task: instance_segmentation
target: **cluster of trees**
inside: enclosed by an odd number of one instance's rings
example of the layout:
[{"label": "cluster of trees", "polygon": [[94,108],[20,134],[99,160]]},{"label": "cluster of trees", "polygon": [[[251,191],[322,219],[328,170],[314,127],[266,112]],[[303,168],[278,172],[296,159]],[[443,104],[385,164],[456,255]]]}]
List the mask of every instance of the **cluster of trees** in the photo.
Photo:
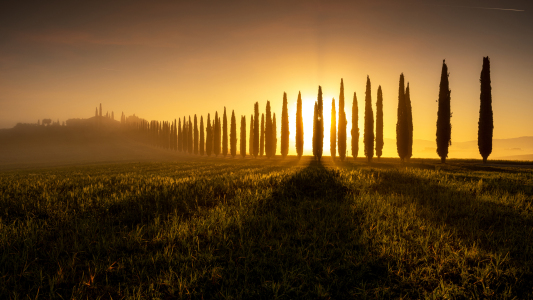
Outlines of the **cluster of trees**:
[{"label": "cluster of trees", "polygon": [[[153,121],[149,123],[143,120],[135,123],[136,128],[145,135],[153,145],[189,154],[213,156],[221,155],[225,157],[229,154],[234,158],[237,154],[237,125],[234,111],[232,111],[229,127],[229,140],[227,115],[225,107],[221,118],[216,111],[213,120],[209,113],[204,127],[203,115],[198,119],[196,115],[170,122]],[[247,136],[246,116],[240,116],[240,136],[239,152],[242,157],[249,155],[254,157],[263,156],[270,158],[276,155],[278,145],[276,115],[271,112],[270,100],[266,102],[265,112],[260,114],[258,101],[254,105],[254,113],[250,117],[249,132]],[[363,139],[365,156],[370,163],[374,155],[381,157],[384,144],[383,133],[383,93],[380,85],[377,90],[376,114],[374,119],[370,76],[367,76],[365,96]],[[412,109],[409,82],[406,87],[403,72],[399,78],[398,101],[396,131],[396,143],[398,155],[403,163],[412,157],[413,133]],[[491,104],[490,65],[489,57],[484,57],[481,78],[480,114],[478,136],[478,144],[480,152],[485,163],[492,150],[493,121]],[[450,92],[448,79],[449,75],[446,63],[443,60],[438,104],[437,135],[437,152],[444,164],[448,154],[448,148],[451,143],[451,125]],[[338,108],[338,125],[335,99],[332,99],[330,143],[330,152],[333,159],[339,158],[345,160],[347,153],[347,122],[345,108],[344,85],[341,78]],[[324,125],[322,89],[319,85],[317,100],[314,105],[313,132],[313,154],[316,160],[320,160],[323,152]],[[351,152],[354,159],[358,158],[359,146],[359,113],[357,96],[354,91],[352,107]],[[298,157],[302,157],[304,145],[304,133],[301,92],[299,92],[297,100],[295,146]],[[289,148],[289,123],[287,95],[284,92],[281,121],[281,155],[286,158]],[[121,123],[126,124],[128,119],[122,114]]]}]

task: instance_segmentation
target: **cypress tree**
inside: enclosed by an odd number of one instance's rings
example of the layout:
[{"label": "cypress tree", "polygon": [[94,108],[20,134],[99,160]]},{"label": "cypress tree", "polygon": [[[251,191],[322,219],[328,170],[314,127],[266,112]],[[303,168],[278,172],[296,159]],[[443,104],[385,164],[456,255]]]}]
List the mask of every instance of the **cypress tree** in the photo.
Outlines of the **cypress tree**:
[{"label": "cypress tree", "polygon": [[[186,153],[188,152],[188,126],[185,115],[184,117],[183,129],[183,133],[182,142],[183,152]],[[157,127],[157,124],[156,125]]]},{"label": "cypress tree", "polygon": [[407,140],[408,142],[407,133],[408,131],[407,126],[405,97],[404,82],[404,77],[403,73],[401,73],[399,82],[398,99],[397,119],[396,130],[396,137],[397,151],[401,161],[403,162],[407,155]]},{"label": "cypress tree", "polygon": [[250,156],[254,156],[254,119],[253,115],[251,115],[250,124],[250,128],[249,145],[249,154]]},{"label": "cypress tree", "polygon": [[297,101],[296,122],[296,149],[299,160],[303,154],[304,138],[303,118],[302,113],[302,104],[301,93],[299,92]]},{"label": "cypress tree", "polygon": [[316,143],[317,141],[317,160],[320,161],[323,153],[323,140],[324,132],[323,111],[323,103],[321,86],[319,86],[317,105],[317,138]]},{"label": "cypress tree", "polygon": [[246,155],[246,123],[245,116],[241,116],[240,138],[240,155],[244,158]]},{"label": "cypress tree", "polygon": [[204,152],[205,147],[204,124],[203,120],[203,116],[201,116],[200,121],[200,135],[199,133],[200,138],[199,145],[199,151],[201,156],[203,156],[205,151]]},{"label": "cypress tree", "polygon": [[175,152],[176,150],[177,152],[177,119],[175,119],[174,122],[174,131],[175,131],[173,135],[174,140],[173,144]]},{"label": "cypress tree", "polygon": [[193,153],[193,126],[191,121],[191,117],[189,115],[189,122],[188,127],[189,131],[188,134],[188,153],[191,154]]},{"label": "cypress tree", "polygon": [[195,113],[194,118],[194,135],[193,148],[194,154],[198,154],[198,153],[199,133],[197,121],[197,117]]},{"label": "cypress tree", "polygon": [[450,98],[451,91],[449,88],[449,83],[448,79],[449,75],[447,66],[444,59],[443,62],[439,92],[438,106],[437,129],[436,134],[437,152],[441,159],[441,163],[445,163],[448,155],[448,148],[451,144],[451,110],[450,105],[451,96]]},{"label": "cypress tree", "polygon": [[354,91],[352,110],[352,122],[351,137],[352,135],[351,143],[352,155],[354,159],[354,160],[358,157],[359,143],[359,136],[360,134],[358,124],[358,103],[356,95]]},{"label": "cypress tree", "polygon": [[339,113],[337,140],[338,146],[338,150],[339,158],[344,161],[346,154],[346,139],[347,141],[346,132],[347,121],[346,118],[345,108],[344,91],[343,80],[341,77],[341,82],[339,100]]},{"label": "cypress tree", "polygon": [[96,108],[95,113],[95,117],[98,117],[98,108]]},{"label": "cypress tree", "polygon": [[407,131],[406,138],[407,136],[406,149],[406,160],[409,161],[412,156],[413,134],[412,110],[412,109],[410,97],[410,92],[409,83],[408,81],[405,94],[405,98],[406,108],[405,112],[406,120],[406,127]]},{"label": "cypress tree", "polygon": [[210,115],[209,113],[207,117],[206,136],[206,155],[209,156],[211,155],[213,147],[212,142],[212,128],[210,119]]},{"label": "cypress tree", "polygon": [[228,131],[227,122],[226,107],[224,107],[222,133],[222,153],[225,158],[228,153]]},{"label": "cypress tree", "polygon": [[314,106],[313,125],[313,136],[312,140],[313,152],[314,159],[316,160],[318,155],[317,156],[318,150],[317,142],[318,138],[317,134],[318,132],[318,118],[317,103],[316,100]]},{"label": "cypress tree", "polygon": [[221,138],[220,117],[218,117],[218,112],[215,113],[215,118],[214,123],[215,121],[214,130],[214,152],[215,156],[218,156],[221,152]]},{"label": "cypress tree", "polygon": [[265,129],[264,114],[265,113],[261,114],[261,127],[260,144],[260,156],[263,156],[264,154],[264,147]]},{"label": "cypress tree", "polygon": [[99,117],[102,117],[102,104],[100,103]]},{"label": "cypress tree", "polygon": [[337,137],[336,128],[336,118],[335,101],[333,97],[332,101],[331,118],[330,139],[330,151],[332,159],[335,159],[336,155],[336,135]]},{"label": "cypress tree", "polygon": [[276,116],[274,112],[272,122],[272,157],[275,157],[277,150],[277,131],[276,120]]},{"label": "cypress tree", "polygon": [[287,95],[284,91],[283,100],[282,112],[281,129],[281,154],[284,159],[288,154],[289,148],[289,127],[288,106]]},{"label": "cypress tree", "polygon": [[234,158],[236,155],[237,149],[236,151],[237,144],[236,125],[236,121],[234,111],[232,111],[231,121],[230,126],[230,152],[232,157]]},{"label": "cypress tree", "polygon": [[367,80],[365,96],[365,124],[364,133],[365,155],[367,158],[368,162],[370,162],[374,155],[374,122],[372,106],[371,99],[371,85],[370,80],[368,75]]},{"label": "cypress tree", "polygon": [[491,92],[490,63],[489,56],[483,58],[483,64],[480,79],[481,88],[480,99],[480,109],[478,127],[478,145],[479,151],[483,159],[483,163],[486,163],[488,157],[492,151],[493,123],[492,98]]},{"label": "cypress tree", "polygon": [[379,160],[382,155],[382,150],[384,145],[383,134],[383,103],[382,90],[380,85],[378,88],[377,96],[376,111],[376,156],[377,156]]},{"label": "cypress tree", "polygon": [[183,136],[182,131],[181,118],[177,120],[179,120],[178,127],[178,151],[181,152],[182,152],[182,134]]},{"label": "cypress tree", "polygon": [[254,124],[253,143],[253,154],[256,159],[259,153],[259,140],[260,136],[259,125],[259,106],[257,101],[254,106]]},{"label": "cypress tree", "polygon": [[265,135],[265,142],[264,140],[265,151],[266,157],[269,158],[272,156],[273,145],[272,134],[272,121],[271,112],[270,101],[267,101],[266,110],[266,114]]}]

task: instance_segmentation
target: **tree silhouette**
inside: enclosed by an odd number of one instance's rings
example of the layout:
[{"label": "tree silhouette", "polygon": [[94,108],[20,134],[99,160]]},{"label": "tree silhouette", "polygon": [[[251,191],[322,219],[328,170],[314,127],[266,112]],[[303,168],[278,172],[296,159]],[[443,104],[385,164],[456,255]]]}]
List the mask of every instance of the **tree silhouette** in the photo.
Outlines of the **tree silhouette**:
[{"label": "tree silhouette", "polygon": [[352,138],[351,143],[352,155],[354,159],[354,160],[358,157],[359,143],[359,136],[360,134],[358,124],[358,103],[356,93],[354,92],[352,108],[352,125],[351,134]]},{"label": "tree silhouette", "polygon": [[317,102],[315,101],[314,105],[313,124],[313,135],[312,140],[313,154],[315,161],[317,158],[318,154],[318,148],[317,144],[318,136],[317,138],[318,130],[318,117]]},{"label": "tree silhouette", "polygon": [[377,98],[376,109],[376,156],[378,157],[378,161],[382,155],[382,150],[384,145],[383,134],[383,103],[382,90],[380,85],[378,88]]},{"label": "tree silhouette", "polygon": [[405,115],[406,119],[407,133],[406,138],[407,136],[406,149],[406,160],[409,161],[412,156],[413,134],[412,110],[412,109],[410,97],[410,92],[409,83],[408,81],[405,96],[405,102],[406,106]]},{"label": "tree silhouette", "polygon": [[249,154],[250,156],[254,156],[254,119],[253,115],[251,115],[250,122],[250,128],[249,145]]},{"label": "tree silhouette", "polygon": [[191,154],[193,153],[193,126],[191,121],[191,117],[189,115],[189,122],[188,127],[189,131],[188,134],[188,153]]},{"label": "tree silhouette", "polygon": [[215,118],[214,123],[215,121],[214,130],[214,148],[213,148],[215,156],[218,156],[221,152],[221,131],[220,117],[218,117],[218,112],[215,113]]},{"label": "tree silhouette", "polygon": [[194,133],[193,150],[194,154],[198,154],[198,153],[199,133],[197,121],[197,117],[195,113],[194,118]]},{"label": "tree silhouette", "polygon": [[346,154],[346,139],[347,141],[346,132],[347,121],[346,119],[345,106],[344,91],[343,80],[341,77],[341,82],[339,100],[339,113],[337,140],[338,146],[338,150],[339,158],[344,161]]},{"label": "tree silhouette", "polygon": [[102,105],[100,102],[99,116],[100,117],[102,117]]},{"label": "tree silhouette", "polygon": [[213,146],[213,130],[211,124],[210,118],[210,114],[208,113],[207,119],[206,134],[206,154],[208,157],[212,154]]},{"label": "tree silhouette", "polygon": [[246,155],[246,123],[245,116],[241,116],[240,138],[240,155],[244,158]]},{"label": "tree silhouette", "polygon": [[407,140],[408,142],[407,134],[408,130],[407,125],[405,96],[404,81],[404,77],[403,73],[401,73],[399,82],[398,99],[397,119],[396,130],[396,137],[397,151],[400,158],[402,162],[406,159],[407,153]]},{"label": "tree silhouette", "polygon": [[372,106],[371,97],[371,85],[370,80],[368,75],[367,80],[365,96],[365,122],[364,135],[365,155],[367,158],[368,162],[370,162],[374,155],[374,122]]},{"label": "tree silhouette", "polygon": [[336,134],[337,136],[336,129],[336,115],[335,104],[335,100],[333,97],[332,102],[331,117],[330,138],[330,151],[332,159],[335,159],[336,155]]},{"label": "tree silhouette", "polygon": [[272,143],[272,123],[271,112],[270,101],[267,101],[266,110],[266,117],[264,147],[265,145],[265,153],[267,158],[270,158],[272,155],[273,144]]},{"label": "tree silhouette", "polygon": [[182,152],[182,144],[183,146],[182,137],[183,137],[182,130],[181,119],[182,118],[178,119],[178,151],[181,152]]},{"label": "tree silhouette", "polygon": [[289,148],[289,127],[288,106],[287,95],[284,91],[283,100],[282,112],[281,129],[281,154],[284,159],[288,154]]},{"label": "tree silhouette", "polygon": [[264,114],[265,113],[261,114],[261,127],[260,144],[260,156],[263,156],[264,154],[264,147],[265,129],[265,121]]},{"label": "tree silhouette", "polygon": [[224,107],[223,119],[222,134],[222,153],[225,158],[228,153],[228,128],[226,111],[226,107]]},{"label": "tree silhouette", "polygon": [[492,151],[493,123],[492,98],[491,92],[490,63],[489,56],[483,58],[483,64],[480,79],[481,86],[480,101],[480,109],[478,127],[478,145],[479,151],[483,159],[483,163],[486,163],[488,157]]},{"label": "tree silhouette", "polygon": [[188,126],[185,115],[184,117],[183,130],[182,142],[183,152],[186,153],[188,152],[188,135],[189,129],[188,131]]},{"label": "tree silhouette", "polygon": [[98,117],[98,108],[96,108],[95,113],[95,117]]},{"label": "tree silhouette", "polygon": [[322,156],[323,150],[323,138],[324,134],[323,117],[323,107],[322,90],[320,85],[319,87],[317,100],[316,119],[316,133],[315,137],[316,137],[315,143],[316,147],[316,155],[315,155],[317,160],[320,161]]},{"label": "tree silhouette", "polygon": [[276,120],[276,116],[274,112],[272,122],[272,152],[271,156],[274,157],[275,157],[277,150],[277,131]]},{"label": "tree silhouette", "polygon": [[259,141],[260,137],[259,124],[259,105],[257,101],[254,106],[254,121],[253,148],[253,155],[256,159],[259,153]]},{"label": "tree silhouette", "polygon": [[448,69],[444,59],[443,61],[439,94],[438,105],[437,128],[436,134],[437,152],[441,159],[441,163],[445,163],[448,155],[448,148],[451,144],[451,121],[450,123],[451,115],[450,100],[451,100],[448,77],[449,77]]},{"label": "tree silhouette", "polygon": [[200,119],[200,131],[199,138],[200,136],[199,147],[199,152],[201,156],[203,156],[205,151],[204,152],[205,147],[204,124],[203,120],[203,116],[201,116]]},{"label": "tree silhouette", "polygon": [[236,156],[237,148],[236,150],[237,144],[236,124],[236,121],[234,111],[232,111],[231,121],[230,126],[230,152],[232,157],[234,158]]},{"label": "tree silhouette", "polygon": [[299,92],[297,101],[296,122],[296,149],[299,160],[303,154],[304,138],[303,118],[302,113],[302,104],[301,93]]}]

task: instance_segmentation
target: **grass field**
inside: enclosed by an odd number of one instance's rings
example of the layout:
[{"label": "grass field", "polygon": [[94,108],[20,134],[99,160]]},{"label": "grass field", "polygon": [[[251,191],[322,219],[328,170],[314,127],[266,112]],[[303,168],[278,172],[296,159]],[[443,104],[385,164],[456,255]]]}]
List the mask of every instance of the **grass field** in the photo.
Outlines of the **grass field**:
[{"label": "grass field", "polygon": [[239,299],[245,298],[280,299],[306,298],[407,299],[533,299],[533,171],[518,164],[481,166],[478,161],[454,161],[442,166],[435,160],[416,160],[402,165],[396,158],[368,164],[361,160],[332,163],[329,157],[319,164],[306,157],[299,161],[293,157],[285,160],[200,158],[161,163],[126,163],[0,172],[0,299],[61,299],[216,298]]}]

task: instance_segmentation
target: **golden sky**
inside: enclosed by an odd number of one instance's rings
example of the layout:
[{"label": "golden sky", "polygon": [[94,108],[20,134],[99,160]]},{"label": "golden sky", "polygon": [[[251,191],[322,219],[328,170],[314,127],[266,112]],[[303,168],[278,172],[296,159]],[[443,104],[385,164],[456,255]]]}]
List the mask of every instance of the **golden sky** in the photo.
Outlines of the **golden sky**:
[{"label": "golden sky", "polygon": [[[95,107],[102,103],[104,111],[137,115],[149,120],[167,120],[196,114],[205,116],[210,113],[235,110],[236,116],[246,115],[247,123],[257,100],[263,113],[268,99],[280,122],[283,91],[288,93],[292,141],[294,136],[295,104],[299,90],[304,100],[304,112],[312,113],[319,85],[323,88],[325,125],[324,154],[329,155],[329,126],[331,99],[339,97],[340,78],[344,78],[347,117],[350,121],[353,93],[358,93],[361,129],[363,125],[366,76],[370,76],[374,111],[378,85],[382,86],[384,98],[384,136],[395,139],[399,76],[402,71],[410,84],[415,139],[435,141],[438,92],[442,60],[446,59],[450,74],[452,117],[452,142],[476,140],[480,89],[479,81],[483,56],[490,56],[494,121],[494,139],[533,135],[531,84],[533,80],[533,2],[527,1],[290,1],[173,1],[156,3],[145,1],[93,1],[85,3],[43,1],[33,4],[17,4],[0,8],[0,128],[12,127],[19,122],[34,123],[44,118],[63,121],[70,118],[85,118],[93,116]],[[306,145],[310,146],[311,128],[306,128]]]}]

